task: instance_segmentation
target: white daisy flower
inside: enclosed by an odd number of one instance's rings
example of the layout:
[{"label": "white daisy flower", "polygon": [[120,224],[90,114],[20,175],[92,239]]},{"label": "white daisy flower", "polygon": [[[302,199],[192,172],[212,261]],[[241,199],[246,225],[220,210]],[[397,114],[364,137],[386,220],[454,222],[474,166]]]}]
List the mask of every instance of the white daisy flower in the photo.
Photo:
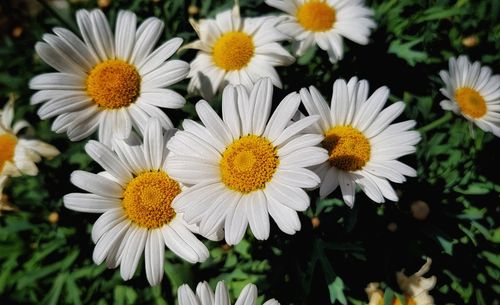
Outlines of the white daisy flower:
[{"label": "white daisy flower", "polygon": [[385,87],[378,88],[368,99],[368,83],[364,80],[359,81],[354,77],[347,83],[343,80],[336,80],[333,86],[333,93],[330,108],[317,89],[312,86],[308,90],[304,87],[300,92],[301,98],[307,110],[310,115],[319,115],[320,119],[317,124],[313,125],[315,132],[323,137],[322,146],[329,151],[329,159],[314,170],[323,179],[320,188],[320,196],[325,197],[331,193],[340,185],[344,201],[348,206],[352,207],[354,203],[356,185],[359,185],[369,198],[378,203],[384,202],[384,198],[394,201],[398,200],[396,193],[387,180],[398,183],[405,182],[405,176],[416,176],[416,171],[408,166],[396,160],[400,157],[415,152],[415,146],[420,140],[420,134],[416,131],[409,130],[416,125],[412,120],[391,124],[403,111],[405,106],[403,102],[397,102],[382,110],[389,95],[389,89]]},{"label": "white daisy flower", "polygon": [[145,264],[147,279],[151,285],[157,285],[163,277],[164,245],[177,255],[191,263],[203,261],[210,255],[207,249],[194,235],[184,220],[182,214],[170,204],[183,190],[183,185],[169,176],[169,171],[165,164],[167,153],[166,143],[175,130],[171,129],[163,133],[159,121],[155,119],[146,125],[143,145],[131,146],[124,141],[114,141],[116,153],[103,144],[91,140],[85,147],[88,154],[106,170],[102,173],[96,174],[83,171],[74,171],[71,176],[71,182],[78,187],[90,193],[70,193],[64,197],[64,203],[67,208],[77,211],[103,214],[95,223],[92,230],[92,239],[96,244],[93,255],[94,262],[99,265],[105,260],[108,267],[114,268],[121,264],[120,274],[125,281],[132,278],[143,252],[145,253]]},{"label": "white daisy flower", "polygon": [[[434,305],[434,299],[429,293],[435,286],[437,280],[435,276],[428,278],[422,276],[429,271],[432,260],[428,257],[426,263],[414,274],[408,277],[402,271],[397,273],[396,276],[398,284],[403,292],[406,299],[406,305]],[[378,283],[370,283],[365,290],[369,298],[369,305],[376,305],[383,304],[384,300],[384,292],[380,289]],[[391,304],[398,305],[402,305],[398,298],[394,298]]]},{"label": "white daisy flower", "polygon": [[359,44],[366,45],[369,41],[369,36],[372,30],[376,25],[373,19],[373,11],[364,6],[364,0],[266,0],[265,2],[269,5],[285,12],[284,19],[282,23],[278,25],[278,29],[292,38],[296,41],[294,48],[297,56],[301,56],[311,47],[316,43],[321,49],[327,51],[330,61],[333,63],[343,58],[343,47],[342,36]]},{"label": "white daisy flower", "polygon": [[[217,283],[215,294],[210,287],[207,282],[198,283],[195,294],[187,284],[181,285],[178,289],[178,301],[179,305],[230,305],[231,303],[228,290],[223,281]],[[256,305],[258,295],[257,288],[254,284],[249,284],[244,287],[235,303],[237,305]],[[281,305],[278,301],[274,299],[270,299],[262,305]]]},{"label": "white daisy flower", "polygon": [[270,230],[269,214],[275,221],[280,229],[289,234],[293,234],[300,229],[300,222],[296,211],[305,211],[309,205],[309,197],[303,189],[316,187],[320,181],[318,176],[306,168],[324,162],[328,158],[326,150],[315,146],[321,142],[322,136],[299,133],[317,120],[317,116],[308,117],[291,124],[291,119],[298,109],[300,102],[300,96],[294,92],[285,97],[270,118],[273,87],[270,79],[266,78],[257,82],[249,95],[243,86],[227,86],[222,95],[222,120],[204,99],[197,103],[196,110],[205,127],[189,119],[183,122],[184,131],[179,131],[167,145],[172,153],[167,160],[170,175],[176,180],[193,186],[176,198],[173,205],[182,212],[189,223],[200,223],[200,233],[208,236],[224,225],[225,239],[228,244],[236,244],[240,242],[249,223],[252,232],[257,239],[263,240],[268,238]]},{"label": "white daisy flower", "polygon": [[35,164],[41,160],[41,156],[50,159],[61,153],[53,146],[38,140],[29,139],[22,136],[18,137],[19,132],[25,128],[31,126],[24,120],[18,121],[12,125],[14,116],[14,112],[13,99],[11,99],[0,112],[0,175],[13,176],[27,175],[34,176],[38,174],[38,169]]},{"label": "white daisy flower", "polygon": [[32,96],[32,104],[44,103],[38,111],[40,118],[45,119],[57,116],[52,126],[52,130],[58,133],[66,132],[71,141],[78,141],[91,135],[98,129],[99,140],[107,145],[111,143],[113,135],[123,138],[129,137],[133,126],[142,133],[147,122],[151,117],[158,118],[164,128],[173,128],[172,122],[160,108],[182,108],[186,100],[176,92],[165,88],[184,79],[188,74],[189,66],[186,62],[178,60],[165,61],[173,55],[182,43],[182,39],[174,38],[164,43],[153,52],[154,47],[161,35],[164,24],[161,20],[152,17],[147,19],[136,29],[136,15],[127,11],[120,11],[117,18],[114,36],[102,11],[98,10],[89,11],[79,10],[76,15],[83,41],[69,30],[61,28],[53,28],[54,34],[44,34],[43,41],[36,44],[35,48],[40,58],[60,72],[38,75],[30,81],[30,89],[41,90]]},{"label": "white daisy flower", "polygon": [[441,93],[449,99],[441,101],[440,105],[445,110],[450,110],[457,114],[461,114],[468,120],[474,123],[483,130],[488,132],[492,132],[495,136],[500,137],[500,75],[492,75],[492,71],[488,66],[482,67],[478,61],[471,64],[467,56],[462,55],[457,58],[452,57],[449,61],[449,71],[441,71],[440,75],[446,87],[441,89]]},{"label": "white daisy flower", "polygon": [[274,67],[288,65],[294,62],[295,58],[288,53],[278,42],[288,38],[275,28],[279,20],[274,17],[244,18],[240,17],[240,10],[237,0],[233,9],[222,12],[216,15],[215,19],[207,19],[201,20],[197,23],[191,19],[192,24],[200,39],[185,47],[200,50],[195,59],[190,63],[191,69],[187,78],[191,78],[188,88],[189,93],[200,93],[203,98],[211,99],[217,91],[222,90],[227,83],[234,85],[243,85],[249,89],[262,77],[269,77],[274,85],[281,88],[282,83]]}]

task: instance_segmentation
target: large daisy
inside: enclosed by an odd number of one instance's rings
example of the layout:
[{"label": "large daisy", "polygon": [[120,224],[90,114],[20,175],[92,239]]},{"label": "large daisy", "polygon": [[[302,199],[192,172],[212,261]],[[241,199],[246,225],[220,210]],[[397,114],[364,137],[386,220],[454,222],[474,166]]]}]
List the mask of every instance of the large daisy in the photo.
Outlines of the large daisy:
[{"label": "large daisy", "polygon": [[260,240],[268,238],[270,230],[269,214],[275,221],[281,230],[292,235],[301,228],[296,211],[303,211],[309,207],[309,197],[303,189],[316,187],[320,181],[318,175],[305,168],[324,162],[328,158],[327,153],[322,147],[314,147],[321,142],[322,136],[299,133],[317,120],[317,116],[307,117],[291,124],[291,119],[299,107],[301,97],[296,93],[292,93],[285,97],[270,118],[273,88],[270,78],[259,80],[249,94],[243,86],[227,86],[222,95],[222,120],[205,100],[197,103],[196,110],[205,127],[191,120],[185,120],[183,124],[184,130],[177,133],[167,145],[172,153],[167,160],[170,176],[183,183],[193,185],[174,200],[174,207],[183,213],[187,222],[200,224],[200,232],[204,235],[209,235],[224,225],[226,243],[235,245],[242,239],[248,224],[255,237]]},{"label": "large daisy", "polygon": [[46,33],[43,37],[44,42],[38,42],[35,47],[38,55],[59,72],[39,75],[31,80],[30,87],[38,91],[31,99],[32,104],[44,103],[37,112],[42,119],[58,116],[51,129],[58,133],[66,132],[71,140],[76,141],[89,136],[98,129],[99,140],[109,146],[114,135],[121,138],[128,138],[134,125],[141,132],[151,117],[158,118],[165,129],[173,127],[171,121],[160,108],[182,108],[186,100],[178,93],[165,88],[185,78],[190,68],[186,62],[178,60],[165,61],[173,55],[182,43],[181,38],[173,38],[152,51],[160,36],[164,25],[162,21],[152,17],[147,19],[136,29],[136,15],[127,11],[120,11],[117,18],[114,36],[102,11],[98,10],[89,11],[79,10],[76,16],[83,41],[73,33],[63,28],[53,28],[55,35]]},{"label": "large daisy", "polygon": [[[195,294],[188,285],[184,284],[178,288],[178,299],[179,305],[228,305],[232,304],[230,299],[228,290],[223,281],[217,283],[215,294],[206,282],[198,283]],[[257,288],[254,284],[249,284],[244,287],[235,303],[238,305],[256,305],[258,296]],[[262,305],[279,305],[280,303],[274,299],[270,299]]]},{"label": "large daisy", "polygon": [[338,80],[334,82],[331,104],[330,108],[317,89],[312,86],[308,89],[302,88],[300,94],[304,105],[310,115],[320,115],[320,120],[313,127],[316,133],[322,136],[322,146],[329,151],[329,159],[314,170],[323,179],[320,188],[320,196],[324,197],[330,194],[340,185],[344,201],[348,205],[352,207],[354,203],[356,186],[359,185],[369,198],[378,203],[384,202],[384,198],[394,201],[399,200],[389,181],[400,183],[405,181],[405,176],[416,176],[415,170],[395,159],[400,157],[415,152],[415,145],[420,139],[420,134],[416,131],[409,130],[416,124],[412,120],[391,124],[403,111],[405,106],[403,102],[397,102],[382,110],[390,93],[387,87],[378,88],[368,99],[368,83],[364,80],[358,82],[357,78],[351,78],[347,84],[344,80]]},{"label": "large daisy", "polygon": [[343,58],[343,47],[342,36],[359,44],[366,45],[369,41],[369,36],[372,30],[376,25],[373,19],[373,11],[364,6],[363,0],[265,0],[267,4],[285,12],[284,18],[282,23],[278,25],[278,29],[292,38],[296,41],[294,48],[297,56],[301,56],[311,47],[316,43],[320,48],[328,52],[329,58],[331,62],[335,62]]},{"label": "large daisy", "polygon": [[81,212],[104,213],[93,226],[92,239],[96,244],[93,255],[96,264],[100,264],[105,260],[108,267],[114,268],[121,264],[121,276],[126,281],[133,276],[143,252],[145,253],[145,264],[147,278],[151,285],[159,284],[163,275],[164,251],[165,245],[173,252],[190,263],[204,261],[209,255],[207,248],[194,235],[179,212],[171,203],[183,190],[183,185],[170,177],[165,162],[167,154],[166,143],[173,133],[173,129],[163,133],[160,123],[156,119],[146,125],[143,145],[131,146],[124,141],[116,141],[115,146],[116,154],[103,144],[91,140],[85,147],[88,154],[106,170],[98,174],[81,171],[72,172],[71,180],[73,184],[90,193],[74,193],[64,196],[64,203],[67,208]]},{"label": "large daisy", "polygon": [[18,136],[20,131],[31,125],[24,120],[20,120],[13,124],[14,112],[13,98],[0,111],[0,175],[12,176],[29,175],[33,176],[38,174],[38,169],[35,163],[40,161],[41,157],[52,158],[56,156],[60,153],[58,149],[53,146],[38,140],[31,139],[24,136]]},{"label": "large daisy", "polygon": [[[428,292],[433,289],[436,283],[436,277],[432,276],[426,279],[423,275],[429,271],[432,260],[428,257],[426,263],[417,272],[410,276],[406,276],[402,270],[396,274],[397,282],[404,294],[406,301],[404,305],[434,305],[434,299]],[[369,305],[384,305],[384,292],[380,289],[378,283],[370,283],[365,290],[369,298]],[[394,305],[403,305],[398,298],[394,298],[391,303]]]},{"label": "large daisy", "polygon": [[287,38],[276,29],[276,25],[279,20],[275,17],[241,18],[238,2],[231,10],[227,10],[216,15],[215,19],[202,19],[198,23],[192,20],[192,24],[200,39],[185,47],[200,50],[195,58],[191,63],[191,70],[188,77],[191,78],[188,88],[188,92],[199,92],[205,99],[211,99],[216,92],[228,83],[235,85],[241,84],[250,89],[257,80],[262,77],[269,77],[274,85],[281,88],[282,84],[274,67],[292,64],[295,59],[278,43]]},{"label": "large daisy", "polygon": [[492,132],[495,136],[500,137],[500,75],[492,75],[492,70],[488,67],[482,67],[478,61],[471,64],[467,56],[459,56],[458,59],[452,57],[449,61],[449,71],[441,71],[440,76],[445,84],[445,88],[441,88],[441,93],[449,99],[441,101],[440,105],[445,110],[450,110],[457,114],[461,114],[468,120],[474,123],[480,128],[485,131]]}]

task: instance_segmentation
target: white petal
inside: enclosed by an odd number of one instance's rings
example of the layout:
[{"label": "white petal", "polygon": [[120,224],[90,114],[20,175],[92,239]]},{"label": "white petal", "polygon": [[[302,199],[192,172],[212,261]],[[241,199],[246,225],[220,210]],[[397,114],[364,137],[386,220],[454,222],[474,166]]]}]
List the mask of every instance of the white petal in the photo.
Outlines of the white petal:
[{"label": "white petal", "polygon": [[87,193],[73,193],[63,196],[64,204],[66,208],[81,212],[96,213],[103,213],[111,209],[115,208],[120,207],[121,201],[115,198],[103,197],[98,195]]},{"label": "white petal", "polygon": [[239,243],[243,237],[245,233],[246,229],[248,225],[247,211],[248,205],[252,203],[250,200],[252,198],[249,196],[242,196],[240,200],[236,205],[235,209],[232,213],[228,213],[225,223],[225,238],[226,242],[230,245],[234,245]]},{"label": "white petal", "polygon": [[125,248],[123,250],[123,254],[121,258],[120,269],[120,273],[123,279],[126,281],[132,278],[138,265],[140,259],[144,250],[145,244],[148,234],[148,230],[141,228],[133,228],[133,230],[128,238],[126,242]]},{"label": "white petal", "polygon": [[146,240],[145,251],[145,266],[147,279],[151,286],[154,286],[160,283],[162,279],[164,271],[163,267],[164,263],[164,244],[160,230],[156,229],[156,230],[148,230],[148,236]]},{"label": "white petal", "polygon": [[91,193],[92,193],[106,197],[121,198],[123,190],[121,186],[117,183],[96,174],[91,173],[83,171],[78,170],[71,173],[71,182],[76,186]]},{"label": "white petal", "polygon": [[261,240],[266,240],[269,236],[270,231],[270,227],[268,211],[268,203],[263,191],[258,190],[246,196],[252,195],[251,202],[247,208],[249,225],[252,232],[256,239]]}]

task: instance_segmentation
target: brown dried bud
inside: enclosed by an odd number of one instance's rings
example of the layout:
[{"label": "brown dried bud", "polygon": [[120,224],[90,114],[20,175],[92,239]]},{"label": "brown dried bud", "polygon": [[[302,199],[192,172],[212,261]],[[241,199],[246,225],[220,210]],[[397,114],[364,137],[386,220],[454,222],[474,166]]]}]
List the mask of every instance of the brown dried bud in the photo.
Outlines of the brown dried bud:
[{"label": "brown dried bud", "polygon": [[193,5],[189,5],[188,10],[188,14],[191,15],[196,15],[198,14],[200,10],[197,6],[192,4]]},{"label": "brown dried bud", "polygon": [[47,220],[48,218],[49,223],[54,224],[56,224],[58,222],[59,218],[59,214],[56,212],[51,212],[48,217]]},{"label": "brown dried bud", "polygon": [[99,8],[106,8],[111,4],[111,0],[97,0],[97,4]]},{"label": "brown dried bud", "polygon": [[430,211],[429,205],[425,202],[421,200],[417,200],[412,203],[410,209],[411,207],[411,212],[413,217],[416,219],[421,221],[426,220]]},{"label": "brown dried bud", "polygon": [[393,222],[392,222],[387,225],[387,229],[391,232],[396,232],[398,228],[398,227],[397,223]]},{"label": "brown dried bud", "polygon": [[15,27],[14,27],[11,34],[12,34],[12,37],[17,38],[19,38],[22,34],[24,30],[23,29],[21,26],[17,26]]},{"label": "brown dried bud", "polygon": [[470,48],[474,47],[478,45],[479,41],[478,37],[474,35],[472,35],[467,37],[466,37],[462,39],[462,43],[464,47]]},{"label": "brown dried bud", "polygon": [[226,252],[230,250],[231,248],[231,246],[226,243],[223,245],[222,246],[223,251],[227,251]]},{"label": "brown dried bud", "polygon": [[320,225],[320,221],[318,217],[314,217],[311,219],[312,227],[315,229],[319,227]]}]

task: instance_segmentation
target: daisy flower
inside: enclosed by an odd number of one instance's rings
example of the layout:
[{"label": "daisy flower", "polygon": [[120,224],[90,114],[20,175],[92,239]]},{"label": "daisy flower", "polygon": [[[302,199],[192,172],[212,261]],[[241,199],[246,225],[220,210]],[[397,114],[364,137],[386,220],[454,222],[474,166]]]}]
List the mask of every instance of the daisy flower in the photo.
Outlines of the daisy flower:
[{"label": "daisy flower", "polygon": [[[230,305],[231,303],[228,290],[223,281],[217,283],[215,294],[210,287],[207,282],[198,283],[195,294],[188,285],[184,284],[178,288],[178,299],[179,305]],[[244,287],[235,303],[238,305],[255,305],[258,297],[257,287],[253,284],[249,284]],[[279,305],[280,303],[274,299],[270,299],[262,305]]]},{"label": "daisy flower", "polygon": [[[401,271],[396,274],[398,284],[403,292],[406,299],[406,305],[435,305],[432,295],[431,297],[428,292],[433,289],[436,283],[436,277],[434,276],[426,278],[422,276],[429,271],[432,260],[428,257],[426,263],[414,274],[408,277]],[[370,283],[365,290],[367,292],[369,299],[369,305],[378,305],[384,303],[384,293],[379,287],[379,283]],[[398,305],[402,305],[399,299],[395,298],[394,299],[391,304]]]},{"label": "daisy flower", "polygon": [[18,121],[12,125],[14,116],[13,98],[8,102],[0,112],[0,175],[13,176],[27,175],[34,176],[38,174],[38,169],[34,163],[41,161],[41,156],[50,159],[56,156],[60,153],[55,147],[41,141],[18,136],[21,130],[31,125],[24,120]]},{"label": "daisy flower", "polygon": [[452,57],[449,61],[449,71],[441,71],[440,76],[445,84],[445,88],[441,88],[441,93],[449,99],[441,101],[440,105],[445,110],[450,110],[457,114],[461,114],[468,120],[474,123],[483,130],[488,132],[492,132],[495,136],[500,137],[500,75],[492,75],[492,70],[488,67],[482,67],[478,61],[471,64],[467,56],[459,56],[458,59]]},{"label": "daisy flower", "polygon": [[173,128],[172,122],[160,108],[182,108],[186,100],[177,92],[164,88],[185,79],[190,68],[186,62],[178,60],[165,61],[173,55],[182,43],[182,39],[174,38],[153,49],[161,34],[164,26],[163,22],[156,18],[148,18],[136,29],[136,15],[127,11],[119,11],[114,35],[102,11],[96,9],[92,11],[79,10],[76,15],[77,21],[83,40],[68,30],[61,28],[53,28],[55,34],[45,34],[42,39],[46,42],[38,42],[35,46],[38,55],[47,63],[59,72],[38,75],[30,81],[30,88],[40,91],[33,95],[31,100],[32,104],[44,104],[37,110],[41,119],[56,117],[51,129],[58,133],[66,132],[71,141],[77,141],[87,137],[98,129],[99,140],[107,145],[111,143],[113,137],[126,138],[130,135],[133,126],[142,133],[148,120],[153,117],[159,119],[164,128]]},{"label": "daisy flower", "polygon": [[184,47],[200,50],[190,65],[191,69],[187,78],[191,78],[187,91],[193,93],[200,93],[203,98],[210,99],[228,83],[235,85],[245,85],[249,90],[260,77],[269,77],[274,85],[281,88],[282,84],[274,67],[288,65],[296,60],[278,43],[287,38],[275,28],[279,20],[274,17],[242,18],[240,14],[240,9],[237,0],[233,9],[222,12],[216,15],[215,19],[205,19],[198,22],[190,20],[200,39]]},{"label": "daisy flower", "polygon": [[403,102],[397,102],[382,110],[389,95],[389,89],[385,87],[378,88],[368,99],[368,83],[364,79],[358,82],[357,78],[351,78],[347,84],[344,80],[338,80],[334,82],[331,104],[330,108],[317,89],[313,87],[301,89],[300,94],[305,107],[310,115],[319,115],[320,119],[317,124],[313,125],[314,132],[322,136],[322,146],[329,151],[329,159],[314,170],[321,177],[320,196],[325,197],[331,193],[340,185],[344,201],[348,206],[352,207],[354,203],[356,185],[359,185],[369,198],[378,203],[384,202],[384,198],[394,201],[399,200],[388,180],[398,183],[405,182],[405,176],[416,176],[416,171],[408,166],[396,160],[400,157],[415,152],[415,145],[420,141],[420,134],[416,131],[409,130],[416,125],[412,120],[391,124],[403,111],[405,106]]},{"label": "daisy flower", "polygon": [[145,253],[145,266],[147,278],[151,285],[157,285],[161,280],[163,275],[164,249],[165,245],[178,256],[191,263],[203,261],[209,256],[208,250],[195,236],[185,222],[181,213],[172,205],[172,201],[183,191],[183,185],[170,177],[164,161],[168,153],[166,143],[175,131],[171,129],[164,133],[158,120],[154,119],[145,128],[144,141],[142,145],[131,146],[121,140],[114,142],[116,154],[105,145],[96,141],[90,141],[85,148],[87,153],[106,170],[102,173],[96,174],[83,171],[72,172],[71,179],[72,184],[90,193],[74,193],[64,196],[64,205],[68,208],[76,211],[94,213],[103,213],[95,223],[92,230],[92,239],[96,244],[93,254],[94,263],[100,264],[105,260],[108,267],[114,268],[121,264],[120,272],[124,281],[132,278],[143,252]]},{"label": "daisy flower", "polygon": [[178,132],[167,145],[172,153],[167,160],[170,176],[183,183],[193,185],[174,200],[174,207],[182,211],[188,223],[200,223],[200,233],[208,236],[224,225],[226,243],[235,244],[240,242],[249,224],[254,236],[260,240],[267,239],[270,231],[270,224],[268,214],[274,219],[280,229],[290,235],[301,229],[296,211],[303,211],[309,207],[309,197],[303,189],[316,187],[320,181],[318,175],[305,168],[324,162],[328,158],[326,150],[315,146],[321,142],[322,136],[299,133],[317,120],[317,116],[308,117],[291,124],[291,119],[298,109],[300,102],[300,96],[294,92],[285,97],[270,118],[273,87],[270,79],[266,78],[258,81],[249,94],[243,86],[227,86],[222,95],[222,120],[204,99],[197,103],[196,110],[204,126],[190,120],[184,120],[183,125],[184,131]]},{"label": "daisy flower", "polygon": [[266,0],[265,2],[269,5],[285,12],[284,18],[282,23],[278,25],[278,29],[292,38],[296,41],[294,48],[297,56],[303,55],[313,44],[317,44],[321,49],[327,51],[330,61],[333,63],[343,58],[343,47],[342,36],[359,44],[366,45],[369,41],[369,36],[372,30],[376,25],[373,19],[373,11],[364,6],[363,0]]}]

